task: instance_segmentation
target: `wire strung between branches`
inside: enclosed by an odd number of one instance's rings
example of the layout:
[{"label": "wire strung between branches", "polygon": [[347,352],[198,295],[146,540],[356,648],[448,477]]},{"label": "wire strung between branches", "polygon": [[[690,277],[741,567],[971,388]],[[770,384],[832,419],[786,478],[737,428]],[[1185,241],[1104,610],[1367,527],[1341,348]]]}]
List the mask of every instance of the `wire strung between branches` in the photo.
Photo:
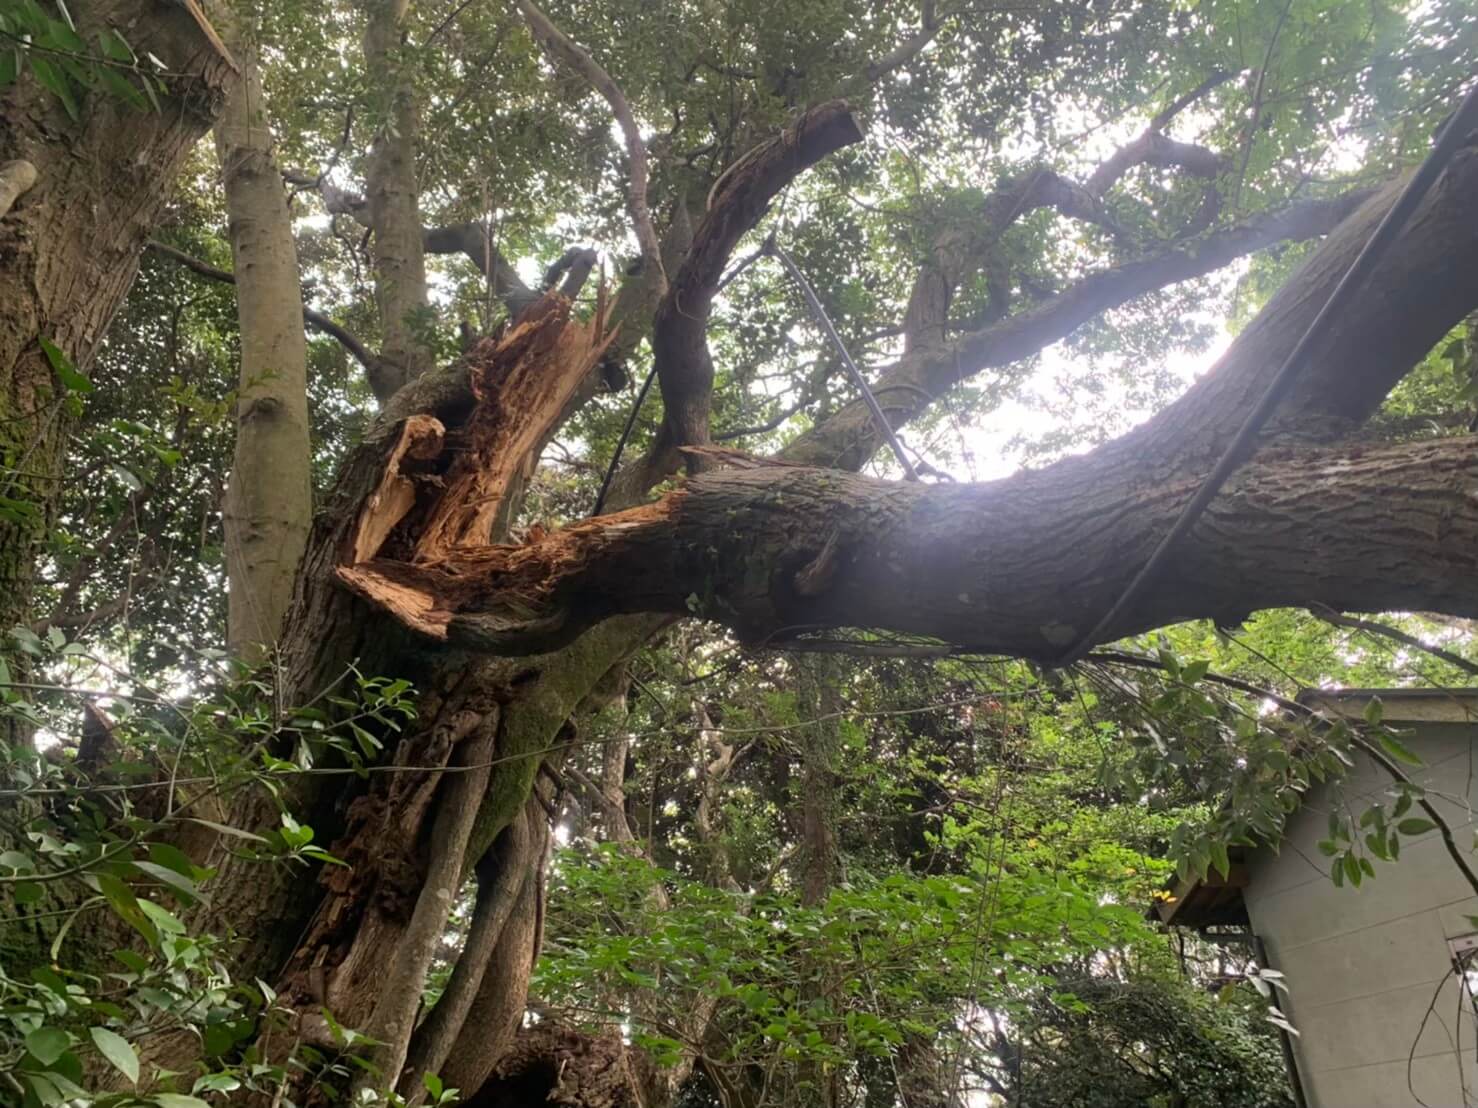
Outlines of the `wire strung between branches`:
[{"label": "wire strung between branches", "polygon": [[634,401],[603,478],[598,494],[591,512],[592,517],[600,515],[625,446],[628,440],[645,399],[656,376],[655,364],[648,372]]},{"label": "wire strung between branches", "polygon": [[1102,640],[1159,573],[1176,543],[1185,536],[1236,469],[1246,460],[1250,447],[1305,366],[1310,353],[1375,268],[1413,212],[1471,131],[1478,127],[1478,83],[1474,85],[1447,123],[1430,153],[1410,179],[1295,346],[1192,499],[1188,501],[1154,551],[1107,612],[1054,663],[1058,668],[1080,661],[1097,642]]},{"label": "wire strung between branches", "polygon": [[801,290],[815,317],[831,340],[854,383],[862,395],[880,431],[886,438],[907,479],[916,482],[919,477],[896,434],[858,367],[854,362],[811,285],[785,250],[778,245],[773,231],[761,248],[761,253],[771,254],[778,259]]}]

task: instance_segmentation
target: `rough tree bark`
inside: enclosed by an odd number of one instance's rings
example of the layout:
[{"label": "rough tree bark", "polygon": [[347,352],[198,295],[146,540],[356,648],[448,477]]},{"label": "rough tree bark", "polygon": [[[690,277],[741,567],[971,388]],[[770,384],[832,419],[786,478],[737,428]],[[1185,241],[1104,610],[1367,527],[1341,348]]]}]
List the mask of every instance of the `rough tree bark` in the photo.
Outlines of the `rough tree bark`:
[{"label": "rough tree bark", "polygon": [[222,513],[228,580],[228,648],[236,655],[252,661],[277,640],[311,522],[310,452],[306,370],[307,358],[297,254],[287,196],[275,158],[254,43],[236,27],[229,10],[212,11],[241,68],[229,86],[225,107],[215,127],[216,148],[225,192],[240,329],[240,361],[234,456]]},{"label": "rough tree bark", "polygon": [[125,27],[140,56],[152,51],[180,76],[170,77],[160,111],[137,110],[109,92],[79,93],[79,118],[71,118],[58,98],[27,73],[0,92],[0,164],[23,160],[34,169],[34,184],[22,192],[19,170],[8,172],[16,197],[0,226],[0,499],[0,630],[30,621],[37,545],[46,530],[58,497],[63,445],[72,422],[64,387],[40,343],[49,341],[85,373],[136,271],[137,259],[188,153],[216,116],[234,64],[192,1],[162,8],[145,0],[92,3],[76,14],[79,33],[89,40],[109,27]]}]

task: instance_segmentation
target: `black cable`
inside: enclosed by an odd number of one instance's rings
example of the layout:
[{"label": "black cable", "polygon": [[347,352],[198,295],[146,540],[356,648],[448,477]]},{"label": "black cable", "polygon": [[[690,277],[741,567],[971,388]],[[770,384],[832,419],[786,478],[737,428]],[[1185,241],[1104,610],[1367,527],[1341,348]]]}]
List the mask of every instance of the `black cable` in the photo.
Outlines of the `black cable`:
[{"label": "black cable", "polygon": [[1232,473],[1244,462],[1243,456],[1303,368],[1309,353],[1359,286],[1369,276],[1398,233],[1467,136],[1478,124],[1478,82],[1450,118],[1430,153],[1402,191],[1291,352],[1210,473],[1148,559],[1104,616],[1053,664],[1064,667],[1080,660],[1098,641],[1106,640],[1109,631],[1160,570],[1174,545],[1189,531]]},{"label": "black cable", "polygon": [[591,515],[592,517],[600,515],[613,478],[616,471],[626,443],[630,435],[643,403],[656,376],[656,368],[655,363],[644,380],[635,399],[602,481]]},{"label": "black cable", "polygon": [[761,248],[777,257],[801,290],[815,317],[831,340],[852,380],[860,392],[880,432],[888,442],[907,479],[917,481],[918,475],[896,434],[858,367],[854,362],[815,292],[797,265],[778,244],[773,231]]}]

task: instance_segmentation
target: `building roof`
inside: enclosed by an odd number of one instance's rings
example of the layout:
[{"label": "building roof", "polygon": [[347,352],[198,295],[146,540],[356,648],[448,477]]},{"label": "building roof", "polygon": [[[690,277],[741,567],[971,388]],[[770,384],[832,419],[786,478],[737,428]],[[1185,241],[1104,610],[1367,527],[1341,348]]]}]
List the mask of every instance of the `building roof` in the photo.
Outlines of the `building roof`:
[{"label": "building roof", "polygon": [[[1298,703],[1325,716],[1363,719],[1368,704],[1376,698],[1382,702],[1384,721],[1397,724],[1433,723],[1446,724],[1478,724],[1478,688],[1405,689],[1401,688],[1349,688],[1345,689],[1306,689],[1297,696]],[[1213,869],[1203,878],[1182,879],[1173,875],[1147,914],[1163,923],[1200,929],[1219,925],[1248,923],[1248,917],[1241,890],[1249,885],[1248,848],[1230,848],[1231,871],[1225,878]]]}]

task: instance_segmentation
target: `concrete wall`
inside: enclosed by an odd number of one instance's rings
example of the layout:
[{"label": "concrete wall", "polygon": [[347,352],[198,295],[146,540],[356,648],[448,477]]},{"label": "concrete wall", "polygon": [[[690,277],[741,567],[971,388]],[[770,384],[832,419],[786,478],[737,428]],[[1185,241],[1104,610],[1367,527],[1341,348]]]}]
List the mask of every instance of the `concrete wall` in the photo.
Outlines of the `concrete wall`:
[{"label": "concrete wall", "polygon": [[[1284,972],[1289,991],[1279,1002],[1301,1033],[1294,1043],[1304,1090],[1313,1108],[1393,1108],[1478,1106],[1478,1043],[1471,1004],[1452,971],[1449,939],[1478,931],[1465,917],[1478,914],[1478,904],[1435,831],[1403,842],[1399,863],[1373,861],[1377,874],[1360,888],[1335,888],[1328,877],[1329,860],[1318,852],[1317,841],[1326,837],[1329,805],[1342,799],[1356,817],[1387,790],[1391,779],[1376,767],[1363,761],[1338,789],[1314,788],[1291,820],[1280,854],[1260,850],[1249,860],[1250,880],[1245,897],[1254,932],[1265,941],[1270,967]],[[1470,851],[1474,842],[1473,806],[1478,802],[1478,726],[1420,722],[1402,736],[1427,765],[1407,768],[1452,826],[1460,850]]]}]

